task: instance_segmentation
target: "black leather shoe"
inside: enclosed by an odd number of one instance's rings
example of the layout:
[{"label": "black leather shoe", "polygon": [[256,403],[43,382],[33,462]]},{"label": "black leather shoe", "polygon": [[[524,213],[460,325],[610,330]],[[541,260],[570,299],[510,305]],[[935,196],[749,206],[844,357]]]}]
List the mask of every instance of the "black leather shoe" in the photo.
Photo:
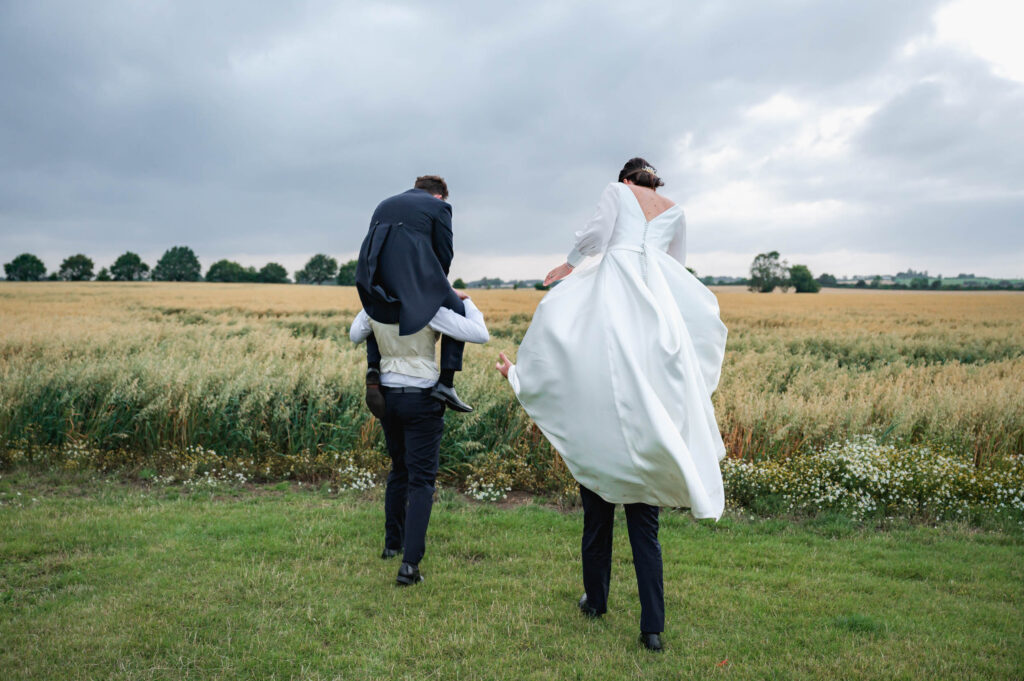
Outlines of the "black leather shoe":
[{"label": "black leather shoe", "polygon": [[382,552],[381,559],[390,559],[400,554],[400,550],[385,548]]},{"label": "black leather shoe", "polygon": [[403,562],[400,567],[396,579],[397,586],[405,586],[414,585],[424,581],[423,577],[420,573],[418,566]]},{"label": "black leather shoe", "polygon": [[599,612],[589,604],[586,593],[584,593],[581,597],[578,603],[579,609],[583,615],[589,618],[594,619],[601,617],[602,613]]},{"label": "black leather shoe", "polygon": [[380,387],[380,372],[374,368],[368,368],[366,375],[366,391],[365,402],[371,413],[378,419],[382,419],[385,412],[385,403],[383,393]]},{"label": "black leather shoe", "polygon": [[448,407],[456,411],[465,413],[472,412],[474,408],[463,402],[458,396],[454,388],[438,383],[434,387],[430,395],[432,397],[446,403]]},{"label": "black leather shoe", "polygon": [[645,648],[653,652],[662,652],[663,648],[659,633],[655,633],[641,632],[640,641]]}]

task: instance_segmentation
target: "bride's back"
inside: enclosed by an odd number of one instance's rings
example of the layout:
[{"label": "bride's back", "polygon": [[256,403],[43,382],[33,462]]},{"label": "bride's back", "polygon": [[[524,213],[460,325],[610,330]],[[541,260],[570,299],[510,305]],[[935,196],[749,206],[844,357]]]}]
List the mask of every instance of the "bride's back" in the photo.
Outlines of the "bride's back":
[{"label": "bride's back", "polygon": [[624,247],[635,249],[653,247],[663,251],[667,249],[670,243],[684,225],[682,209],[669,199],[659,195],[653,189],[622,183],[616,183],[620,187],[618,214],[615,226],[608,244],[609,248]]},{"label": "bride's back", "polygon": [[675,206],[676,204],[668,198],[658,194],[655,190],[637,185],[623,183],[625,187],[633,193],[647,221],[651,221],[662,213]]}]

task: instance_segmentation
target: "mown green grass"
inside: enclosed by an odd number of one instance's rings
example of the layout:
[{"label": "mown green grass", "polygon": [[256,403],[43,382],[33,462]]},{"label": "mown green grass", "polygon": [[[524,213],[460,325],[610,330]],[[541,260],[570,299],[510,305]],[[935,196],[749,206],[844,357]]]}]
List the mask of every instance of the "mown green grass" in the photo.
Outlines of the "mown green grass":
[{"label": "mown green grass", "polygon": [[639,609],[624,525],[617,531],[610,613],[595,623],[578,616],[580,514],[531,504],[509,509],[469,504],[448,490],[441,491],[430,529],[424,584],[407,590],[392,586],[397,564],[377,558],[382,542],[380,491],[335,495],[286,484],[192,494],[176,487],[148,487],[63,473],[42,473],[19,469],[0,476],[0,667],[4,679],[678,679],[1018,679],[1024,676],[1024,536],[1017,527],[981,531],[950,523],[937,527],[895,524],[880,532],[835,516],[799,523],[728,518],[714,525],[665,512],[662,526],[668,623],[665,654],[652,656],[636,647]]}]

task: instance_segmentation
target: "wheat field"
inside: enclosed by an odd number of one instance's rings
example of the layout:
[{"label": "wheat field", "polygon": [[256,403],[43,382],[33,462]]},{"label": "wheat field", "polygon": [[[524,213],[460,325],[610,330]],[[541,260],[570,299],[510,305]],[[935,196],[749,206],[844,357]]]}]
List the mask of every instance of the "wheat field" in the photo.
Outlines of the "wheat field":
[{"label": "wheat field", "polygon": [[[5,448],[58,449],[72,443],[145,454],[165,448],[201,446],[227,457],[381,448],[380,430],[362,405],[363,350],[350,345],[346,332],[360,304],[353,288],[287,285],[132,283],[2,283],[0,289],[0,436]],[[1024,451],[1024,295],[1007,292],[960,293],[828,290],[816,295],[760,294],[724,287],[715,289],[729,333],[724,371],[714,402],[730,457],[749,459],[782,457],[867,432],[888,441],[925,443],[971,454],[978,465]],[[442,452],[442,469],[454,473],[485,456],[515,456],[545,476],[554,454],[521,412],[509,388],[491,367],[499,350],[513,356],[542,293],[534,290],[471,290],[493,333],[488,346],[468,346],[465,369],[456,379],[460,394],[478,409],[470,416],[450,415]]]}]

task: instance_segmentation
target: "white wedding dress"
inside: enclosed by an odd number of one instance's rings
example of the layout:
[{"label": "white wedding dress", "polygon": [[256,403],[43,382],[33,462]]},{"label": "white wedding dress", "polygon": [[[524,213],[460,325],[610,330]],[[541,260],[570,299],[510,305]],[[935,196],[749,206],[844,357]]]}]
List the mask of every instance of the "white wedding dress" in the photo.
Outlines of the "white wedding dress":
[{"label": "white wedding dress", "polygon": [[508,378],[522,406],[563,458],[576,480],[609,502],[690,508],[696,518],[720,518],[725,503],[719,461],[726,455],[710,397],[719,381],[727,333],[714,295],[685,268],[685,219],[682,209],[676,205],[647,222],[634,193],[618,181],[607,186],[594,216],[579,233],[569,263],[586,255],[605,254],[598,266],[573,273],[550,291],[539,304]]}]

